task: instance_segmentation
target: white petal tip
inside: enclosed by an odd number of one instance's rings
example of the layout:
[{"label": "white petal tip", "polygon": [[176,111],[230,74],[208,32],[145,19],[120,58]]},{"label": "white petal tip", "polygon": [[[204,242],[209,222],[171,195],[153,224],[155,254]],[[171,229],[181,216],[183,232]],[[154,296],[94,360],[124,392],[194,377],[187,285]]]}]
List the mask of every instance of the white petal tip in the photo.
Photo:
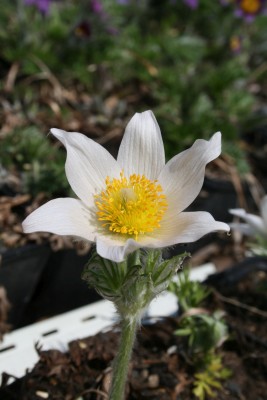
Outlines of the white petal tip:
[{"label": "white petal tip", "polygon": [[210,143],[218,149],[218,152],[216,156],[217,158],[220,155],[221,151],[221,143],[222,135],[220,131],[219,131],[215,133],[214,133],[210,140]]},{"label": "white petal tip", "polygon": [[221,222],[220,225],[220,226],[219,230],[222,231],[226,231],[227,233],[230,232],[231,229],[229,225],[225,223]]},{"label": "white petal tip", "polygon": [[22,223],[22,229],[24,233],[30,233],[29,230],[27,222],[27,217]]},{"label": "white petal tip", "polygon": [[52,128],[51,130],[50,128],[50,131],[55,137],[59,139],[59,140],[63,138],[64,134],[66,134],[66,131],[56,128]]},{"label": "white petal tip", "polygon": [[244,217],[246,215],[246,211],[244,209],[238,208],[240,209],[229,209],[228,212],[232,215],[239,217]]}]

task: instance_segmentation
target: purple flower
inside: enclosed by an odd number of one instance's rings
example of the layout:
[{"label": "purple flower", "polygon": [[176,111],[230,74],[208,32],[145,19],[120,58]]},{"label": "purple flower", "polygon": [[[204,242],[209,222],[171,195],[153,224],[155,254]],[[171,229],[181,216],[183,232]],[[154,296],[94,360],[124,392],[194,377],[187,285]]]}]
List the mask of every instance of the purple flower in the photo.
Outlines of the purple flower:
[{"label": "purple flower", "polygon": [[196,9],[198,6],[198,0],[184,0],[184,2],[186,5],[192,9]]},{"label": "purple flower", "polygon": [[103,9],[102,4],[99,0],[91,0],[91,8],[93,12],[97,14],[101,14],[103,13]]},{"label": "purple flower", "polygon": [[235,35],[230,38],[230,48],[232,52],[232,53],[236,55],[240,53],[242,49],[242,41],[243,41],[241,36]]},{"label": "purple flower", "polygon": [[252,22],[257,15],[266,11],[265,7],[264,6],[266,2],[266,0],[237,0],[235,1],[236,5],[235,14],[238,17],[244,18],[247,22]]},{"label": "purple flower", "polygon": [[81,20],[76,26],[74,30],[74,33],[77,37],[82,38],[87,38],[91,36],[91,27],[88,21],[86,20]]},{"label": "purple flower", "polygon": [[36,6],[41,13],[45,15],[47,15],[49,11],[50,5],[50,4],[52,0],[24,0],[24,4],[27,5],[32,5]]}]

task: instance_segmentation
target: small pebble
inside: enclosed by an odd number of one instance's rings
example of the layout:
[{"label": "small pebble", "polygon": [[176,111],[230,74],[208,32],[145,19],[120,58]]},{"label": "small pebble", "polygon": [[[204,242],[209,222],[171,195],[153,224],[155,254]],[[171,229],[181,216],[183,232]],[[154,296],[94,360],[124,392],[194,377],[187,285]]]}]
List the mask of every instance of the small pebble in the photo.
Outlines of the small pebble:
[{"label": "small pebble", "polygon": [[49,397],[49,393],[42,391],[36,391],[36,395],[41,398],[46,399]]},{"label": "small pebble", "polygon": [[177,346],[175,345],[172,346],[167,349],[167,354],[170,355],[175,354],[177,351]]},{"label": "small pebble", "polygon": [[151,388],[157,388],[159,385],[159,376],[155,374],[154,375],[150,375],[148,379],[148,386]]},{"label": "small pebble", "polygon": [[143,379],[146,379],[147,378],[149,374],[148,369],[144,369],[141,371],[141,375]]}]

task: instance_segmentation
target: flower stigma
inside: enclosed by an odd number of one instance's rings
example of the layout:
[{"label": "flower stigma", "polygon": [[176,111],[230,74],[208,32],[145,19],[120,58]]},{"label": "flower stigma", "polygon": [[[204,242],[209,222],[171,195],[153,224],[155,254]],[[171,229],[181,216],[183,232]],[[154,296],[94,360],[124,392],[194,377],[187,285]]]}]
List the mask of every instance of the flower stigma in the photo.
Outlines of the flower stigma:
[{"label": "flower stigma", "polygon": [[100,194],[95,195],[95,203],[97,207],[97,217],[103,227],[112,232],[128,236],[134,236],[136,240],[140,235],[151,232],[160,227],[160,222],[167,208],[167,201],[160,184],[155,180],[148,179],[143,175],[132,174],[129,178],[125,177],[122,170],[119,180],[115,178],[111,180],[109,176],[105,179],[106,187]]}]

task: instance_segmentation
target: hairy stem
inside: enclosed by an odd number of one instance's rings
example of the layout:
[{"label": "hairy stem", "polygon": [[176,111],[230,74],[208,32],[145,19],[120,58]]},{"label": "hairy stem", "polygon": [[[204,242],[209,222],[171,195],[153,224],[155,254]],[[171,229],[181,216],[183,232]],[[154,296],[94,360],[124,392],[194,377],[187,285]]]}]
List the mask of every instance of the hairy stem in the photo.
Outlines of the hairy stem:
[{"label": "hairy stem", "polygon": [[123,400],[124,396],[125,386],[127,378],[128,373],[129,363],[135,339],[136,330],[139,320],[139,316],[134,316],[130,319],[123,319],[121,323],[122,327],[119,349],[118,353],[114,361],[113,369],[112,382],[110,396],[110,400]]}]

